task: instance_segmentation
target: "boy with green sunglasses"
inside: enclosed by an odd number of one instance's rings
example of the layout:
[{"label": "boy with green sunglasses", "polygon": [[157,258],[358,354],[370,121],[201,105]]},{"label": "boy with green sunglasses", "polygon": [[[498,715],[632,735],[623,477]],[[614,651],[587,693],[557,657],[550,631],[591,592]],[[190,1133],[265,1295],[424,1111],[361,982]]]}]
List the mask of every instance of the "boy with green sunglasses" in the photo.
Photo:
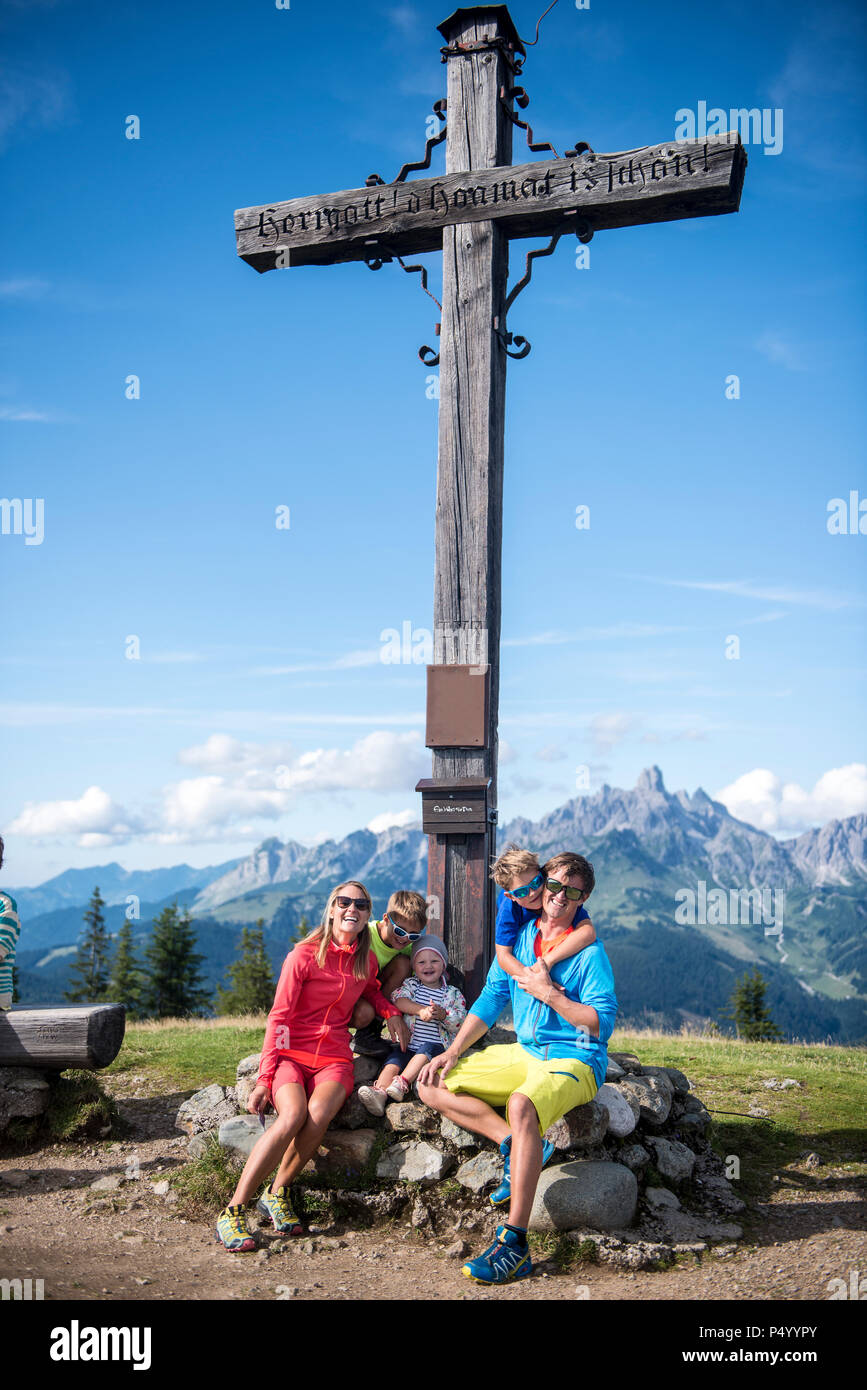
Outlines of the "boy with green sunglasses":
[{"label": "boy with green sunglasses", "polygon": [[[555,894],[562,886],[554,879],[546,880],[535,854],[510,844],[492,866],[491,877],[500,889],[495,928],[495,946],[497,961],[501,968],[518,981],[529,972],[514,955],[514,945],[520,929],[541,911],[543,889],[546,885]],[[598,938],[584,904],[592,891],[595,881],[592,865],[582,859],[583,889],[566,888],[567,899],[580,901],[570,928],[544,955],[544,966],[548,968],[591,945]],[[543,960],[541,956],[532,969],[541,972]]]}]

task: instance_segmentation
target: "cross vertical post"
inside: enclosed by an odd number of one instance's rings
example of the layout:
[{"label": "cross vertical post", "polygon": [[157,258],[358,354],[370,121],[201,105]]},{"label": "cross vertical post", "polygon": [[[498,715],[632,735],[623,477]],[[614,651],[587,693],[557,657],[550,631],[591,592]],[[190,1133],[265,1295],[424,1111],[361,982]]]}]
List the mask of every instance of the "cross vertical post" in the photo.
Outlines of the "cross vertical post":
[{"label": "cross vertical post", "polygon": [[[486,826],[481,833],[429,835],[428,895],[439,903],[442,931],[452,959],[462,970],[470,999],[480,990],[492,950],[492,892],[488,866],[495,842],[505,396],[507,355],[493,327],[504,328],[509,239],[498,222],[476,221],[443,228],[443,318],[441,340],[434,619],[434,663],[469,666],[470,679],[488,682],[484,748],[434,747],[432,759],[433,784],[476,778],[489,781]],[[448,97],[447,173],[466,172],[468,197],[472,199],[472,170],[509,166],[512,160],[512,127],[499,96],[515,84],[507,45],[521,45],[505,5],[460,9],[439,27],[448,47]]]}]

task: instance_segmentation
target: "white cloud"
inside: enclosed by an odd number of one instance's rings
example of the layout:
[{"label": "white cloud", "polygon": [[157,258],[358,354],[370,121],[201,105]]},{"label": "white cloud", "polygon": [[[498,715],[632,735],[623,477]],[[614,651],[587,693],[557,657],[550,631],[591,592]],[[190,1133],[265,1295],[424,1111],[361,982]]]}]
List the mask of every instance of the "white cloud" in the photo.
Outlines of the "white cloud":
[{"label": "white cloud", "polygon": [[765,330],[754,343],[755,349],[763,355],[773,364],[782,366],[790,371],[799,372],[807,370],[797,347],[773,330]]},{"label": "white cloud", "polygon": [[565,749],[562,745],[551,743],[537,750],[534,756],[538,759],[545,762],[556,762],[565,760],[567,755]]},{"label": "white cloud", "polygon": [[429,771],[429,756],[424,747],[420,734],[414,732],[397,734],[378,730],[357,741],[350,750],[318,749],[303,753],[290,765],[280,769],[278,785],[285,790],[349,790],[356,789],[389,791],[412,785]]},{"label": "white cloud", "polygon": [[0,282],[0,296],[7,298],[31,298],[38,297],[49,288],[49,282],[43,280],[36,277],[22,277],[10,279]]},{"label": "white cloud", "polygon": [[643,581],[662,584],[666,586],[718,593],[776,603],[789,603],[801,606],[832,610],[863,604],[863,599],[816,590],[798,590],[785,587],[767,586],[744,580],[716,581],[672,580],[661,579],[655,576],[639,576]]},{"label": "white cloud", "polygon": [[374,817],[365,827],[372,832],[378,834],[392,827],[405,827],[420,824],[421,817],[420,808],[416,808],[394,813],[386,812]]},{"label": "white cloud", "polygon": [[70,110],[69,83],[65,74],[36,73],[22,67],[17,69],[7,64],[6,70],[0,77],[0,146],[6,145],[7,137],[18,127],[39,129],[57,126],[66,118]]},{"label": "white cloud", "polygon": [[622,713],[594,716],[590,722],[590,732],[596,751],[600,753],[606,753],[623,741],[636,726],[638,722],[635,716]]},{"label": "white cloud", "polygon": [[800,832],[814,825],[867,812],[867,763],[854,763],[825,772],[809,792],[795,783],[784,783],[769,769],[755,768],[715,794],[714,799],[723,803],[732,815],[768,832]]},{"label": "white cloud", "polygon": [[91,786],[77,799],[28,803],[9,827],[9,833],[34,838],[79,835],[79,844],[86,847],[94,843],[90,837],[96,834],[99,845],[125,839],[138,827],[137,819],[131,816],[98,786]]}]

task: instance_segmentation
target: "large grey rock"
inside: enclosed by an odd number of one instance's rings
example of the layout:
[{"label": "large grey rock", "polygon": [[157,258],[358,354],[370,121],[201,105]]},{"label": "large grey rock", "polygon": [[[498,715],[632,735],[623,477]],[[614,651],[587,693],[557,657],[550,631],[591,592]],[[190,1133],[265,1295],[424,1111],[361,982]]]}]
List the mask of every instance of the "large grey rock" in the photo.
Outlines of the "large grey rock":
[{"label": "large grey rock", "polygon": [[619,1087],[609,1084],[603,1084],[596,1093],[595,1102],[605,1108],[608,1113],[608,1133],[623,1139],[636,1129],[638,1104],[631,1106]]},{"label": "large grey rock", "polygon": [[175,1127],[191,1136],[218,1128],[221,1123],[237,1114],[237,1103],[233,1087],[227,1090],[215,1083],[199,1091],[182,1104],[176,1116]]},{"label": "large grey rock", "polygon": [[654,1213],[655,1221],[661,1225],[665,1238],[672,1242],[685,1243],[700,1241],[715,1242],[736,1240],[740,1239],[743,1233],[741,1227],[735,1224],[718,1222],[707,1218],[694,1216],[680,1210],[668,1208],[661,1208]]},{"label": "large grey rock", "polygon": [[633,1074],[641,1074],[643,1069],[640,1061],[636,1055],[629,1053],[609,1052],[607,1056],[626,1072]]},{"label": "large grey rock", "polygon": [[371,1117],[359,1098],[357,1092],[353,1091],[332,1121],[328,1129],[356,1129],[369,1125]]},{"label": "large grey rock", "polygon": [[483,1191],[485,1187],[499,1183],[503,1176],[504,1167],[502,1158],[497,1154],[485,1151],[466,1161],[459,1167],[455,1176],[458,1182],[477,1194]]},{"label": "large grey rock", "polygon": [[[218,1140],[230,1160],[242,1167],[263,1131],[259,1118],[251,1115],[237,1115],[220,1123],[218,1134]],[[271,1115],[265,1118],[265,1128],[270,1128],[276,1121],[276,1115]]]},{"label": "large grey rock", "polygon": [[638,1102],[640,1119],[643,1123],[656,1127],[664,1125],[670,1114],[674,1090],[668,1077],[631,1075],[619,1084],[619,1088],[625,1096]]},{"label": "large grey rock", "polygon": [[572,1151],[593,1148],[600,1145],[608,1129],[609,1111],[595,1099],[570,1111],[548,1128],[544,1137],[552,1142],[558,1151]]},{"label": "large grey rock", "polygon": [[648,1137],[646,1142],[653,1151],[655,1158],[655,1165],[661,1177],[675,1184],[679,1184],[688,1181],[692,1175],[696,1157],[693,1152],[680,1142],[663,1138]]},{"label": "large grey rock", "polygon": [[623,1068],[609,1057],[607,1061],[606,1075],[605,1079],[608,1083],[620,1080],[627,1074]]},{"label": "large grey rock", "polygon": [[680,1202],[675,1193],[665,1187],[655,1187],[646,1189],[645,1198],[648,1207],[652,1210],[667,1207],[676,1210],[680,1208]]},{"label": "large grey rock", "polygon": [[440,1131],[442,1138],[450,1143],[460,1150],[474,1149],[479,1147],[481,1140],[478,1136],[456,1124],[449,1117],[442,1117]]},{"label": "large grey rock", "polygon": [[356,1086],[366,1084],[376,1079],[382,1069],[382,1064],[374,1058],[363,1055],[356,1055],[353,1062],[354,1082]]},{"label": "large grey rock", "polygon": [[696,1096],[690,1095],[682,1099],[683,1112],[676,1121],[676,1128],[688,1135],[694,1134],[699,1137],[703,1137],[712,1123],[712,1117],[702,1102]]},{"label": "large grey rock", "polygon": [[675,1068],[645,1065],[642,1069],[642,1076],[654,1076],[661,1079],[669,1084],[675,1092],[685,1094],[689,1092],[691,1088],[690,1082],[682,1072]]},{"label": "large grey rock", "polygon": [[35,1118],[45,1113],[50,1095],[50,1085],[41,1072],[30,1068],[6,1067],[0,1069],[0,1132],[4,1131],[10,1120]]},{"label": "large grey rock", "polygon": [[236,1070],[236,1084],[234,1088],[235,1099],[239,1110],[245,1112],[250,1095],[255,1088],[260,1064],[260,1054],[252,1054],[240,1061]]},{"label": "large grey rock", "polygon": [[425,1105],[409,1102],[398,1102],[387,1105],[385,1112],[386,1128],[399,1132],[411,1132],[423,1134],[434,1134],[439,1129],[437,1113]]},{"label": "large grey rock", "polygon": [[368,1162],[377,1140],[377,1131],[368,1127],[344,1131],[327,1130],[318,1150],[305,1167],[304,1172],[329,1173],[338,1173],[350,1176],[360,1174]]},{"label": "large grey rock", "polygon": [[651,1162],[651,1155],[642,1145],[637,1144],[622,1147],[617,1156],[618,1161],[622,1163],[627,1167],[640,1179],[644,1172]]},{"label": "large grey rock", "polygon": [[444,1177],[454,1166],[456,1160],[453,1155],[444,1152],[424,1141],[406,1141],[394,1145],[383,1153],[378,1162],[376,1172],[378,1177],[390,1180],[416,1181],[428,1185]]},{"label": "large grey rock", "polygon": [[731,1184],[724,1176],[717,1174],[702,1174],[701,1185],[704,1195],[710,1196],[716,1204],[729,1214],[738,1214],[745,1210],[745,1203],[737,1194]]},{"label": "large grey rock", "polygon": [[573,1161],[542,1172],[535,1196],[529,1222],[530,1228],[539,1231],[571,1230],[583,1226],[605,1231],[629,1226],[634,1218],[638,1197],[638,1184],[632,1172],[622,1164],[613,1162]]}]

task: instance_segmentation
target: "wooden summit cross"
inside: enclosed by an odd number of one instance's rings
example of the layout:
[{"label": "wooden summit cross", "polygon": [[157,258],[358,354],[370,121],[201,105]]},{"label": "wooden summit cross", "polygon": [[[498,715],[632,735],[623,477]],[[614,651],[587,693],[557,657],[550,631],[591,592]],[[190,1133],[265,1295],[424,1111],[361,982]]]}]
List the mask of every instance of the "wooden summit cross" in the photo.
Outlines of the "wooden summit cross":
[{"label": "wooden summit cross", "polygon": [[[457,9],[439,28],[447,70],[447,131],[428,141],[423,162],[404,167],[391,185],[372,175],[364,188],[239,210],[235,215],[238,254],[258,270],[364,260],[373,270],[401,255],[443,249],[443,276],[434,616],[434,663],[428,670],[427,746],[433,748],[433,777],[422,782],[423,827],[429,834],[428,894],[440,908],[439,928],[472,999],[478,991],[493,950],[492,892],[487,869],[495,846],[505,388],[507,356],[526,356],[530,345],[506,332],[506,311],[530,277],[532,256],[549,254],[562,234],[571,232],[585,242],[600,229],[735,212],[739,205],[747,158],[737,135],[661,144],[614,154],[597,154],[582,142],[564,156],[512,166],[512,126],[523,126],[534,153],[553,147],[532,142],[532,131],[514,112],[529,100],[515,83],[526,52],[505,4]],[[550,235],[551,245],[528,256],[527,273],[507,297],[509,240]],[[446,138],[446,176],[405,181],[408,171],[429,168],[431,147]],[[426,347],[419,354],[429,366],[439,359]],[[444,120],[442,102],[433,109]]]}]

